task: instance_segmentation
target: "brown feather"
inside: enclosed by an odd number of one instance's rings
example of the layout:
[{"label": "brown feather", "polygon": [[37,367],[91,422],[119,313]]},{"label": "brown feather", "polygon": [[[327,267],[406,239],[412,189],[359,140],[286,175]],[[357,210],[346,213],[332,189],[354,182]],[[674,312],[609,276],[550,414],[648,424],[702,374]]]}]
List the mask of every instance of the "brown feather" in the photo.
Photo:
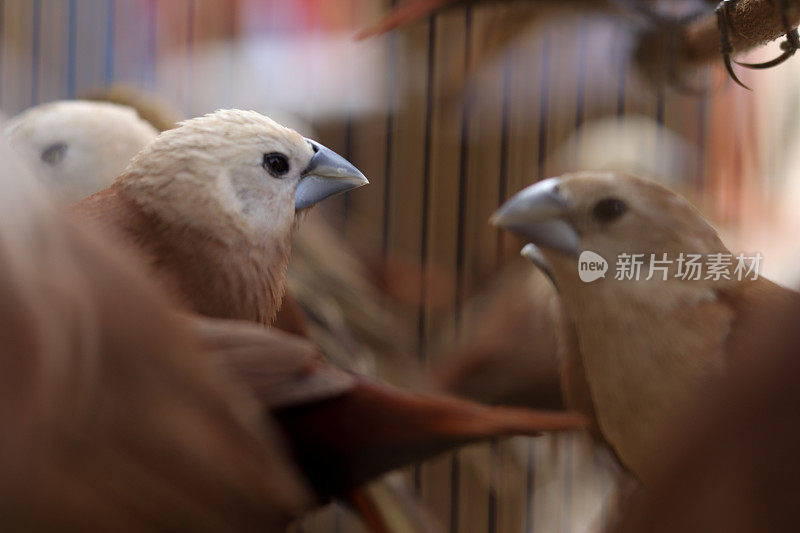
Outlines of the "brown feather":
[{"label": "brown feather", "polygon": [[146,212],[116,184],[110,188],[95,194],[73,205],[75,212],[97,225],[118,233],[124,242],[131,243],[144,257],[162,286],[189,310],[210,317],[248,320],[268,324],[273,319],[282,298],[283,283],[273,279],[273,273],[264,265],[273,259],[268,250],[254,246],[249,242],[227,242],[189,227],[169,224],[155,214]]},{"label": "brown feather", "polygon": [[[143,276],[138,258],[114,250],[111,244],[56,213],[47,204],[19,191],[27,175],[0,176],[3,192],[0,203],[5,222],[0,227],[0,395],[0,473],[0,521],[6,529],[17,531],[231,531],[279,530],[311,504],[311,496],[292,467],[270,422],[256,416],[255,401],[214,367],[181,323],[167,310],[168,304]],[[14,168],[12,158],[5,154],[7,168]]]}]

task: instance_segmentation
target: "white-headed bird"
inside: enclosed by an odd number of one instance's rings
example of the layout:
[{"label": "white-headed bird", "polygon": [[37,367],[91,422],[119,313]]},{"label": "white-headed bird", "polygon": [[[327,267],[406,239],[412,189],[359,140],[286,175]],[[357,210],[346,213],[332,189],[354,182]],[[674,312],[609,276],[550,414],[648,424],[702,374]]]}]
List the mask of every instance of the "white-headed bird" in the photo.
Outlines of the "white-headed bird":
[{"label": "white-headed bird", "polygon": [[729,252],[714,229],[688,201],[659,184],[623,174],[608,172],[583,172],[541,181],[519,192],[494,214],[491,222],[519,234],[532,243],[523,252],[546,270],[555,283],[576,341],[563,364],[570,374],[565,381],[575,397],[594,408],[599,428],[626,467],[645,480],[654,461],[666,447],[662,432],[673,422],[677,407],[696,401],[710,379],[718,377],[729,365],[735,346],[769,321],[768,305],[777,301],[797,299],[798,295],[759,276],[754,260],[737,264],[737,255]]},{"label": "white-headed bird", "polygon": [[137,155],[113,185],[75,205],[78,212],[95,224],[117,231],[119,235],[144,253],[153,273],[189,310],[208,317],[243,320],[218,322],[193,321],[203,340],[225,365],[234,369],[242,384],[257,394],[268,415],[277,417],[298,463],[320,496],[338,495],[389,470],[472,441],[510,434],[528,434],[581,427],[585,419],[573,414],[550,414],[487,407],[448,398],[410,394],[331,366],[311,344],[262,327],[271,321],[281,303],[292,235],[304,210],[330,196],[368,183],[357,169],[332,151],[255,112],[225,110],[182,123],[178,128],[166,131]]},{"label": "white-headed bird", "polygon": [[322,145],[253,111],[224,110],[181,123],[180,127],[166,131],[141,151],[112,186],[76,204],[77,211],[102,225],[115,228],[144,252],[159,279],[193,311],[212,317],[250,320],[269,324],[280,306],[293,233],[304,210],[328,197],[369,183],[352,164]]},{"label": "white-headed bird", "polygon": [[109,186],[115,177],[121,173],[132,157],[157,136],[159,132],[130,107],[105,102],[77,101],[52,102],[31,108],[11,119],[6,125],[5,132],[10,144],[22,157],[37,177],[57,191],[64,200],[74,202]]}]

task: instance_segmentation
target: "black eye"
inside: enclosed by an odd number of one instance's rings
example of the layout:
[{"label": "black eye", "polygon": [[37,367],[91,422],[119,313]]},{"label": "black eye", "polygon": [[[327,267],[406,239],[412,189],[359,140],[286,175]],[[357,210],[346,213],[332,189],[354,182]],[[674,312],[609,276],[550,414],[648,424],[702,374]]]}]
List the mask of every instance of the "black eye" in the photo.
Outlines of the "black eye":
[{"label": "black eye", "polygon": [[279,153],[264,154],[262,166],[275,177],[279,177],[284,175],[289,172],[290,166],[287,157]]},{"label": "black eye", "polygon": [[62,143],[56,143],[49,146],[42,152],[41,157],[42,161],[51,165],[55,165],[59,163],[63,158],[67,149],[66,144]]},{"label": "black eye", "polygon": [[621,200],[614,198],[606,198],[596,203],[592,211],[593,216],[598,220],[602,222],[610,222],[622,216],[627,210],[627,205]]}]

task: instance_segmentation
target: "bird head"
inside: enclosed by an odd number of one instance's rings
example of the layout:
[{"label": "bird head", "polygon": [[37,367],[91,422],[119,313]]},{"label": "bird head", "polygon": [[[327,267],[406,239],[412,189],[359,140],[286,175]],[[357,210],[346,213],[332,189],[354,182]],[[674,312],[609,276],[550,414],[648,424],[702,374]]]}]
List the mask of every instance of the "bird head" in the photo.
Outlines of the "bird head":
[{"label": "bird head", "polygon": [[[643,254],[642,280],[646,279],[652,253],[660,260],[665,252],[670,262],[668,280],[675,280],[678,255],[729,253],[713,228],[687,200],[659,184],[629,175],[612,172],[581,172],[543,180],[521,191],[494,213],[490,222],[515,233],[530,241],[522,253],[547,270],[560,290],[570,287],[615,285],[614,265],[622,254]],[[586,251],[594,252],[609,263],[609,273],[590,284],[580,283],[578,266],[579,258]]]},{"label": "bird head", "polygon": [[289,236],[299,213],[328,197],[367,184],[368,180],[352,164],[326,147],[295,132],[254,111],[222,110],[183,122],[177,128],[164,132],[134,158],[115,184],[144,208],[154,211],[168,223],[192,225],[201,229],[213,229],[216,236],[227,230],[250,235]]},{"label": "bird head", "polygon": [[11,119],[6,126],[5,133],[11,145],[24,159],[35,175],[51,186],[67,201],[76,201],[106,188],[124,169],[132,157],[157,136],[158,132],[130,107],[104,102],[79,101],[53,102],[34,107]]}]

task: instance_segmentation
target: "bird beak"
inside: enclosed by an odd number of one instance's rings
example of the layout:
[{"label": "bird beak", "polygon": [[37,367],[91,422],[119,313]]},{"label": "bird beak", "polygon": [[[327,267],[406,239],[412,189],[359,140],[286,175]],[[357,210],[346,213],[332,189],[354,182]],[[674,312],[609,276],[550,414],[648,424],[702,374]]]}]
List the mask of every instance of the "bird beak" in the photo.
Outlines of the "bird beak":
[{"label": "bird beak", "polygon": [[507,229],[527,239],[536,245],[553,249],[571,255],[577,255],[581,247],[581,239],[575,228],[567,219],[570,212],[569,204],[559,191],[560,178],[551,178],[529,186],[510,199],[494,213],[490,219],[491,224]]},{"label": "bird beak", "polygon": [[328,148],[310,139],[306,139],[311,145],[315,152],[308,166],[303,172],[300,180],[295,191],[295,207],[296,211],[308,208],[329,197],[368,184],[367,178],[355,167],[348,161]]},{"label": "bird beak", "polygon": [[541,270],[551,282],[555,287],[556,285],[555,281],[550,264],[542,253],[541,249],[532,243],[528,243],[523,248],[520,253],[521,256],[529,260]]}]

